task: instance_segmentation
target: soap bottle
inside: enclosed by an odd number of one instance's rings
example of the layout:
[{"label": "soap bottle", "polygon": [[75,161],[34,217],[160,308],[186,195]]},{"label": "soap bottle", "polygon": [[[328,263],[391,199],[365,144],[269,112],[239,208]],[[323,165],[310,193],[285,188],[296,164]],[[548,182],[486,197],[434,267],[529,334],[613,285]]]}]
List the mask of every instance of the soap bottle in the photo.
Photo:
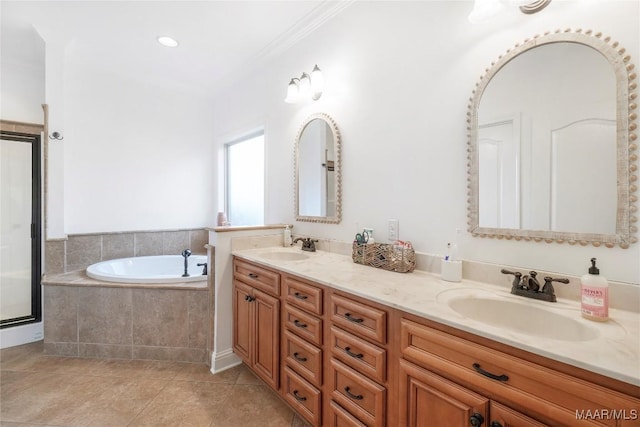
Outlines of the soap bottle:
[{"label": "soap bottle", "polygon": [[375,238],[374,240],[373,234],[374,230],[371,228],[364,228],[364,231],[365,233],[366,231],[368,240],[367,239],[367,244],[371,244],[375,243]]},{"label": "soap bottle", "polygon": [[591,266],[588,271],[588,274],[583,275],[581,279],[581,312],[583,317],[590,320],[599,321],[603,322],[608,320],[608,283],[606,278],[599,275],[599,270],[596,266],[596,258],[591,258]]},{"label": "soap bottle", "polygon": [[283,243],[284,247],[287,247],[292,245],[292,238],[291,231],[289,225],[286,225],[283,234],[284,232],[284,238]]}]

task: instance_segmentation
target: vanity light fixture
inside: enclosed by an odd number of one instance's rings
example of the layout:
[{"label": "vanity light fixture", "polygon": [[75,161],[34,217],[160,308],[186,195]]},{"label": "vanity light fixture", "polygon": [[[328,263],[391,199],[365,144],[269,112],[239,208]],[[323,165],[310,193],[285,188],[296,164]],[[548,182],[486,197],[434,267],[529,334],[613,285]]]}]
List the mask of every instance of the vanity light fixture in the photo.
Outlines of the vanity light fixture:
[{"label": "vanity light fixture", "polygon": [[545,8],[552,0],[475,0],[473,9],[467,18],[470,22],[475,24],[485,22],[500,13],[505,8],[505,3],[519,6],[520,12],[527,14],[533,14],[538,12]]},{"label": "vanity light fixture", "polygon": [[302,100],[310,98],[315,101],[321,97],[324,87],[324,78],[320,69],[316,63],[310,75],[309,73],[303,72],[300,78],[293,78],[291,79],[287,89],[287,95],[284,102],[291,103],[296,103]]},{"label": "vanity light fixture", "polygon": [[176,47],[179,45],[178,41],[171,37],[167,36],[158,36],[157,39],[158,43],[166,47],[172,47],[170,48]]}]

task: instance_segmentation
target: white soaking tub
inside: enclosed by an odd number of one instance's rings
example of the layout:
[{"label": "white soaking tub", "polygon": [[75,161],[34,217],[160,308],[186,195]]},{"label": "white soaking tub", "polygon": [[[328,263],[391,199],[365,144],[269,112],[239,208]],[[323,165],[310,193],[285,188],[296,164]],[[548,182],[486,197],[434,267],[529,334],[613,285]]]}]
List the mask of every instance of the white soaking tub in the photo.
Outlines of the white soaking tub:
[{"label": "white soaking tub", "polygon": [[117,259],[100,262],[89,266],[86,270],[87,275],[92,278],[103,281],[123,283],[175,283],[203,281],[207,279],[207,275],[203,275],[203,266],[197,266],[197,264],[207,263],[207,255],[191,255],[188,259],[188,277],[183,277],[184,269],[184,258],[179,255],[163,255],[161,256],[146,256]]}]

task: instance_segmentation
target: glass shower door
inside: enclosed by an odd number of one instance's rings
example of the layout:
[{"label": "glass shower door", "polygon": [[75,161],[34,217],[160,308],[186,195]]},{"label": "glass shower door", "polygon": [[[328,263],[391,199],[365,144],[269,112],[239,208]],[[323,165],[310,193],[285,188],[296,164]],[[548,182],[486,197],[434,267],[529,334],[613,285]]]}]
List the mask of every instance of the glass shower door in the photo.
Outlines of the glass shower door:
[{"label": "glass shower door", "polygon": [[0,327],[6,327],[40,320],[40,213],[40,192],[39,188],[40,166],[40,136],[8,132],[2,132],[0,140]]}]

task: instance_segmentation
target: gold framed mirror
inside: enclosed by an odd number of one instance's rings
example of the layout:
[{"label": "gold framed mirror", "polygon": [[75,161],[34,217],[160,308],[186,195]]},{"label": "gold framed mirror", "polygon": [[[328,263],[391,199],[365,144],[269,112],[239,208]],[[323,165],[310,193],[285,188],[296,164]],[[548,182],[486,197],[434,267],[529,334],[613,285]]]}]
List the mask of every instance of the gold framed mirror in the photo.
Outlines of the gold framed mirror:
[{"label": "gold framed mirror", "polygon": [[324,113],[316,113],[307,118],[303,123],[296,137],[294,159],[295,183],[294,187],[295,217],[297,221],[338,224],[341,220],[341,198],[342,194],[341,181],[342,164],[341,157],[341,140],[338,128],[334,120],[328,115]]},{"label": "gold framed mirror", "polygon": [[473,236],[563,243],[627,248],[637,241],[637,153],[637,75],[629,55],[617,43],[597,32],[566,29],[535,36],[509,50],[488,68],[477,84],[469,103],[467,116],[468,144],[468,230]]}]

